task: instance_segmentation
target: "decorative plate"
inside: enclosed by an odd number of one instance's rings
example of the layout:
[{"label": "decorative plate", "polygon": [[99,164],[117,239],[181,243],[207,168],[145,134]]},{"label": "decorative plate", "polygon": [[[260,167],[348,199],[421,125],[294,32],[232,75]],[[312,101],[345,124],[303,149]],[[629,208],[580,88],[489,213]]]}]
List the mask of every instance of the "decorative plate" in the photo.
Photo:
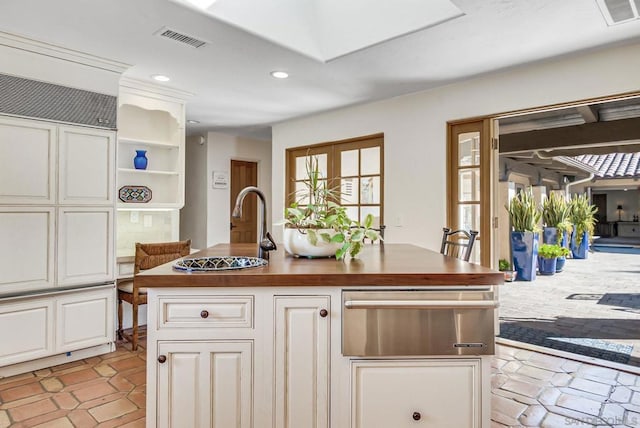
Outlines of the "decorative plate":
[{"label": "decorative plate", "polygon": [[255,257],[235,256],[220,256],[217,257],[185,258],[174,263],[174,269],[188,271],[208,271],[229,270],[266,266],[269,262],[264,259]]},{"label": "decorative plate", "polygon": [[145,203],[149,202],[152,198],[152,190],[145,186],[124,186],[119,189],[119,198],[122,202],[129,203]]}]

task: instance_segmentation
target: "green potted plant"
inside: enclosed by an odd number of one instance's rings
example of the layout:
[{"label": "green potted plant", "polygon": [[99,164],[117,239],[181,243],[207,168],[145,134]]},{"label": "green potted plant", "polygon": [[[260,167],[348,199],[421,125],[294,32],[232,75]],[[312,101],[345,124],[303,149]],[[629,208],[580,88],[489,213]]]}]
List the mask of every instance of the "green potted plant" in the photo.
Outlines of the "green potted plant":
[{"label": "green potted plant", "polygon": [[319,168],[318,157],[308,155],[305,164],[305,177],[302,181],[303,187],[294,193],[294,201],[285,210],[284,246],[286,251],[294,256],[309,257],[325,257],[334,256],[338,259],[343,259],[347,254],[354,258],[361,251],[365,239],[373,241],[380,239],[378,232],[371,229],[374,217],[370,214],[366,216],[363,223],[348,217],[346,209],[334,201],[339,200],[339,193],[336,188],[331,188],[326,177],[322,177]]},{"label": "green potted plant", "polygon": [[[543,243],[552,244],[557,244],[563,247],[568,247],[568,237],[572,229],[572,225],[569,219],[570,209],[569,205],[562,194],[558,193],[551,193],[548,197],[543,200],[542,207],[542,219],[544,224],[542,236]],[[562,256],[557,259],[556,268],[557,272],[562,271],[566,260],[566,256]]]},{"label": "green potted plant", "polygon": [[509,203],[505,207],[508,211],[512,228],[511,237],[511,247],[513,264],[517,272],[517,280],[531,281],[535,279],[536,271],[536,263],[538,247],[538,238],[539,224],[541,217],[541,212],[533,197],[532,187],[529,187],[512,198]]},{"label": "green potted plant", "polygon": [[544,243],[539,246],[538,251],[538,270],[541,275],[554,275],[556,271],[557,258],[566,253],[565,252],[567,249],[557,244],[546,244]]},{"label": "green potted plant", "polygon": [[586,193],[579,195],[574,195],[569,203],[570,220],[573,224],[573,231],[571,239],[571,250],[573,258],[578,259],[586,259],[588,254],[589,245],[593,235],[596,221],[595,214],[598,208],[591,204]]},{"label": "green potted plant", "polygon": [[515,280],[517,272],[513,269],[510,261],[506,259],[500,259],[498,264],[499,268],[499,270],[503,272],[505,282],[512,282]]}]

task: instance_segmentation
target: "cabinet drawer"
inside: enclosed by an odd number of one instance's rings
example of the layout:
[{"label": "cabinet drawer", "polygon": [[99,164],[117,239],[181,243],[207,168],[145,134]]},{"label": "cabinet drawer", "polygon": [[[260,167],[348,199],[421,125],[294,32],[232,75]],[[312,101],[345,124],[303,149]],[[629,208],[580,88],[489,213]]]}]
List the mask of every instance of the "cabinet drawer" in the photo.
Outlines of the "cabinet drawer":
[{"label": "cabinet drawer", "polygon": [[352,428],[380,427],[409,428],[419,426],[446,428],[480,428],[481,412],[480,380],[481,362],[477,359],[449,359],[445,360],[433,359],[434,360],[396,361],[352,361]]},{"label": "cabinet drawer", "polygon": [[218,327],[231,328],[253,328],[254,296],[223,296],[219,297],[195,296],[189,296],[188,298],[168,297],[159,299],[160,307],[160,313],[159,328],[180,327],[199,327],[214,328]]}]

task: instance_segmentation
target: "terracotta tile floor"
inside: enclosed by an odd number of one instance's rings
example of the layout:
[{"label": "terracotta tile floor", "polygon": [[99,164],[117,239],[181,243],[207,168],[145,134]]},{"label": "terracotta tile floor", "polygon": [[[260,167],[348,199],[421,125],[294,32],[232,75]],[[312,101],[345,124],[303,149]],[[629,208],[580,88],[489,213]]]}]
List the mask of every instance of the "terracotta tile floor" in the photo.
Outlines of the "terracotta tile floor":
[{"label": "terracotta tile floor", "polygon": [[[630,373],[498,344],[492,368],[492,428],[517,427],[640,427],[640,377]],[[145,427],[145,343],[144,338],[137,352],[131,352],[129,344],[118,343],[116,352],[0,380],[0,427],[62,427]]]},{"label": "terracotta tile floor", "polygon": [[65,428],[70,427],[113,427],[144,428],[145,424],[146,362],[145,339],[135,352],[130,352],[130,344],[118,343],[115,352],[7,378],[0,379],[0,428],[13,427]]}]

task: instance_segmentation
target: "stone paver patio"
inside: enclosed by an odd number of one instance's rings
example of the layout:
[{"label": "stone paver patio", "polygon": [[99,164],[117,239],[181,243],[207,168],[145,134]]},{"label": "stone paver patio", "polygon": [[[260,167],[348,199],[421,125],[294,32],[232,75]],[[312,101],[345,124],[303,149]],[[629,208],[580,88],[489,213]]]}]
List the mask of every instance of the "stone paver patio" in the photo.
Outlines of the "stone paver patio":
[{"label": "stone paver patio", "polygon": [[536,281],[506,283],[500,289],[500,317],[503,334],[512,339],[636,366],[640,366],[640,255],[597,252],[592,252],[586,260],[568,259],[563,272],[550,276],[537,276]]}]

